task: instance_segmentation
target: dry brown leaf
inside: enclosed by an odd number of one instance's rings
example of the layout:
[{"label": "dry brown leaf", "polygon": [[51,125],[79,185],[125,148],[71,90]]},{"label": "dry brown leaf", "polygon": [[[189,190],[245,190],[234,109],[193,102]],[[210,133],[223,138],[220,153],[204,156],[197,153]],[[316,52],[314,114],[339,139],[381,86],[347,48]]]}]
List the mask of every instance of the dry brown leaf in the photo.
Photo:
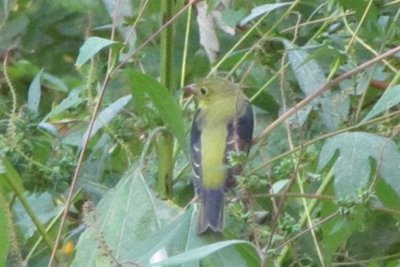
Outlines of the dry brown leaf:
[{"label": "dry brown leaf", "polygon": [[234,35],[236,30],[223,22],[222,17],[222,11],[229,6],[231,0],[221,0],[216,9],[215,9],[210,12],[209,7],[206,1],[199,2],[196,4],[197,14],[197,21],[199,29],[200,39],[200,43],[204,48],[207,54],[208,58],[211,63],[217,59],[220,49],[220,47],[217,32],[217,27],[229,34]]}]

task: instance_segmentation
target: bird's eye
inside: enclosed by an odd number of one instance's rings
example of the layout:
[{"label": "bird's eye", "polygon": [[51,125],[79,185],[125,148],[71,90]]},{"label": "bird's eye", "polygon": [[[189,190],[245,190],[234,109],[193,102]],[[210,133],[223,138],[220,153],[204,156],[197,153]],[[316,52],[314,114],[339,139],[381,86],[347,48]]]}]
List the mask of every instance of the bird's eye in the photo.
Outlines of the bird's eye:
[{"label": "bird's eye", "polygon": [[202,95],[206,95],[208,92],[207,88],[203,87],[202,88],[201,86],[200,91]]}]

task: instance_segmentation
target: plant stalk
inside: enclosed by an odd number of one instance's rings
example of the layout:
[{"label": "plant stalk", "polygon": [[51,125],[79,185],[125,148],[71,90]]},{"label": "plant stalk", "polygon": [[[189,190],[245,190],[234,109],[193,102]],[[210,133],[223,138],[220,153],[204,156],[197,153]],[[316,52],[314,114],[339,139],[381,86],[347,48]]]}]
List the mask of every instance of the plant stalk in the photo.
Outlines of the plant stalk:
[{"label": "plant stalk", "polygon": [[[165,131],[159,136],[157,145],[158,159],[159,159],[157,188],[159,192],[167,198],[172,198],[173,193],[172,189],[173,167],[173,155],[174,141],[170,132]],[[174,27],[171,25],[170,27],[166,27],[161,33],[160,75],[161,83],[173,93],[174,84],[173,79],[174,75],[173,54],[173,43]],[[174,16],[173,11],[174,1],[168,0],[162,0],[162,13],[163,11],[162,24],[165,25]]]}]

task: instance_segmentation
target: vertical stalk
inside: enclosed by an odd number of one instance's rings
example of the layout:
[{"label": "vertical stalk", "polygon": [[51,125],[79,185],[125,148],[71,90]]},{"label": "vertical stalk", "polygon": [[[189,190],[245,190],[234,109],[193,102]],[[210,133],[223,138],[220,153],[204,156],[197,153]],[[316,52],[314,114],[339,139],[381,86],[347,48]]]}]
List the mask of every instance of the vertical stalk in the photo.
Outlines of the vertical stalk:
[{"label": "vertical stalk", "polygon": [[172,198],[173,193],[172,188],[173,182],[172,184],[173,172],[173,139],[171,133],[166,130],[162,133],[161,133],[157,140],[158,165],[157,191],[161,193],[164,197],[168,198]]},{"label": "vertical stalk", "polygon": [[[158,171],[158,180],[157,185],[159,192],[167,198],[172,198],[173,192],[172,193],[173,163],[173,138],[170,132],[165,131],[158,137],[157,148],[159,162]],[[174,67],[172,62],[173,56],[173,39],[174,29],[172,25],[165,29],[161,34],[161,38],[160,73],[161,83],[173,93],[174,84],[173,79]],[[173,16],[173,6],[176,1],[168,0],[162,0],[161,7],[163,13],[162,22],[164,26]]]},{"label": "vertical stalk", "polygon": [[[171,92],[173,87],[174,67],[172,63],[173,57],[173,41],[174,29],[173,25],[171,25],[164,29],[161,33],[161,56],[160,54],[161,59],[160,64],[161,64],[160,69],[161,83],[165,85]],[[173,5],[175,1],[171,0],[162,0],[162,7],[163,16],[162,21],[163,25],[167,23],[173,16]]]}]

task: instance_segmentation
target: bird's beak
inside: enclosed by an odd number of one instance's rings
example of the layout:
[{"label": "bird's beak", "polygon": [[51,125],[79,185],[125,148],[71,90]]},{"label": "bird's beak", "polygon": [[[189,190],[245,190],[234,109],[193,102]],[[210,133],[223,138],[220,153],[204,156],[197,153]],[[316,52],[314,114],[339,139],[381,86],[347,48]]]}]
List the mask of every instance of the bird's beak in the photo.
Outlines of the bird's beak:
[{"label": "bird's beak", "polygon": [[192,95],[195,95],[195,85],[193,84],[191,84],[183,88],[184,92],[184,97],[188,97]]}]

